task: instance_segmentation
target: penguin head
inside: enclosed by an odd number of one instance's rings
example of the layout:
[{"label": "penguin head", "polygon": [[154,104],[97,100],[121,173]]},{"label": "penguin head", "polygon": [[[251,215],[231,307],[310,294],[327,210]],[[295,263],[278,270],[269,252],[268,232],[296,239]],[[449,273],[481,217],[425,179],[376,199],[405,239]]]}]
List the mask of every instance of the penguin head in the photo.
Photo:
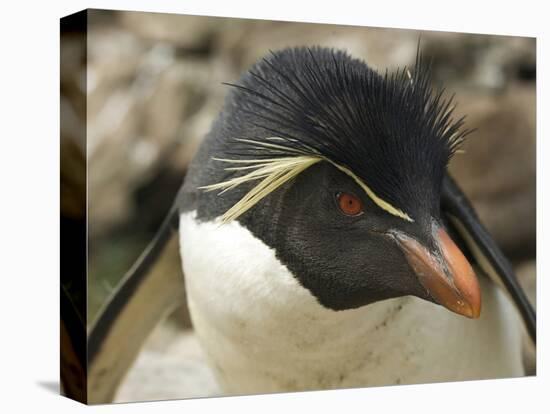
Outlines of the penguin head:
[{"label": "penguin head", "polygon": [[473,318],[480,314],[480,293],[476,276],[466,258],[447,233],[440,210],[441,187],[448,163],[468,132],[462,129],[463,120],[452,120],[452,99],[443,98],[443,91],[432,91],[429,67],[418,53],[414,68],[381,75],[344,52],[323,48],[296,48],[274,53],[257,64],[234,85],[215,127],[217,137],[208,166],[207,182],[201,188],[202,196],[223,223],[236,220],[275,251],[277,257],[303,286],[309,290],[324,307],[335,310],[351,309],[389,298],[411,295],[439,304],[458,314]]}]

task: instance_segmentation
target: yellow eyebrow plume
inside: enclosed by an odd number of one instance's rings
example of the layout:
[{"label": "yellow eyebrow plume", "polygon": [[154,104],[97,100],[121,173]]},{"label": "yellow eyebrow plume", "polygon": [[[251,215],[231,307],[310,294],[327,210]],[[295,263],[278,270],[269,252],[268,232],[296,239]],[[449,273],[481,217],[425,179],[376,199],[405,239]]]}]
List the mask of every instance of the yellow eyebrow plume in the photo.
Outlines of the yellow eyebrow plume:
[{"label": "yellow eyebrow plume", "polygon": [[384,210],[389,213],[410,222],[415,222],[411,217],[401,210],[391,205],[391,204],[377,196],[365,183],[350,170],[347,168],[327,160],[329,162],[341,171],[345,173],[353,179],[367,194],[373,201],[377,205]]},{"label": "yellow eyebrow plume", "polygon": [[263,198],[282,185],[299,174],[306,169],[322,159],[318,157],[301,155],[294,157],[289,157],[267,160],[235,160],[214,158],[214,160],[225,162],[243,164],[252,164],[239,167],[231,167],[227,170],[245,170],[252,169],[254,170],[242,176],[239,176],[223,182],[198,188],[208,191],[222,189],[222,193],[236,187],[240,184],[254,180],[262,179],[259,184],[253,188],[240,200],[222,215],[222,223],[226,223],[235,219],[247,211]]},{"label": "yellow eyebrow plume", "polygon": [[[262,180],[255,186],[233,206],[222,215],[222,223],[226,223],[237,218],[251,208],[263,198],[311,166],[321,161],[327,161],[338,169],[352,178],[378,206],[388,213],[413,223],[414,220],[404,212],[379,197],[356,175],[348,168],[333,162],[320,155],[297,155],[287,157],[249,160],[245,159],[232,159],[212,158],[217,161],[238,165],[225,169],[229,171],[251,171],[243,175],[219,183],[205,186],[199,188],[207,191],[222,190],[220,194],[230,190],[244,183],[257,180]],[[279,146],[274,143],[269,146]]]}]

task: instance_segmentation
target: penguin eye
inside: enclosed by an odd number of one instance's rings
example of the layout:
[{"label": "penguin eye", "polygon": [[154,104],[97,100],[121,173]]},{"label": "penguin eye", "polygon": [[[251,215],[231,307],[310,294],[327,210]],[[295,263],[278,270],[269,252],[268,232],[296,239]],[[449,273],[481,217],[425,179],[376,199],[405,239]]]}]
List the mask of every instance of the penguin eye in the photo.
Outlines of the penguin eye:
[{"label": "penguin eye", "polygon": [[360,215],[363,211],[363,204],[361,200],[357,197],[349,193],[341,192],[336,193],[336,198],[339,209],[345,214],[349,216],[355,216]]}]

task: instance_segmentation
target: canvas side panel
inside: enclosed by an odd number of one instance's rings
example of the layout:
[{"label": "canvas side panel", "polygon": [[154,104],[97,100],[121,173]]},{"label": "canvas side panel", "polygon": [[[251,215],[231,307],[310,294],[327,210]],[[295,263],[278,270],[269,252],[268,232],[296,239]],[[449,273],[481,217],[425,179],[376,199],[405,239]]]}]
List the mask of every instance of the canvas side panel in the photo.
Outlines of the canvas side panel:
[{"label": "canvas side panel", "polygon": [[87,10],[60,19],[60,255],[61,282],[60,287],[60,362],[61,392],[66,396],[83,403],[87,402],[86,324],[87,314],[87,207],[86,129],[86,67],[87,45]]}]

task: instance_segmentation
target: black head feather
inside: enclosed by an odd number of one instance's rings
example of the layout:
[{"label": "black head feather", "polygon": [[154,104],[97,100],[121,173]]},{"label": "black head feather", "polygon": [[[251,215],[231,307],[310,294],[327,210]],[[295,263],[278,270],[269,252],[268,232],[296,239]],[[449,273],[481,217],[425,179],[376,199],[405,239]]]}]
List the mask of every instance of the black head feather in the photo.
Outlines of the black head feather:
[{"label": "black head feather", "polygon": [[[430,70],[419,55],[411,73],[406,69],[380,75],[368,67],[365,63],[342,52],[324,48],[295,48],[273,53],[254,66],[231,90],[220,113],[190,166],[180,197],[180,212],[196,212],[195,220],[228,222],[235,219],[256,238],[275,251],[278,259],[302,285],[306,288],[327,308],[337,310],[350,309],[392,297],[411,295],[430,300],[430,294],[420,282],[393,235],[398,231],[434,251],[439,248],[433,232],[440,224],[440,190],[447,163],[467,133],[461,129],[463,120],[453,121],[451,117],[452,99],[444,99],[442,91],[431,89]],[[342,213],[336,202],[340,192],[354,194],[362,200],[365,214],[351,217]],[[294,162],[304,169],[287,167]],[[358,184],[366,193],[359,194]]]},{"label": "black head feather", "polygon": [[[302,47],[275,52],[255,65],[241,80],[228,100],[232,115],[224,123],[234,140],[229,140],[230,147],[224,153],[241,158],[269,158],[317,153],[330,160],[349,169],[361,179],[381,198],[412,216],[423,210],[438,215],[440,186],[448,162],[469,131],[462,130],[463,118],[456,121],[452,120],[453,98],[444,98],[444,90],[432,90],[430,65],[425,63],[419,52],[413,70],[403,69],[391,74],[380,75],[360,60],[351,57],[345,52],[320,47],[308,48]],[[279,138],[276,143],[285,147],[268,148],[242,139],[267,142],[273,137]]]}]

